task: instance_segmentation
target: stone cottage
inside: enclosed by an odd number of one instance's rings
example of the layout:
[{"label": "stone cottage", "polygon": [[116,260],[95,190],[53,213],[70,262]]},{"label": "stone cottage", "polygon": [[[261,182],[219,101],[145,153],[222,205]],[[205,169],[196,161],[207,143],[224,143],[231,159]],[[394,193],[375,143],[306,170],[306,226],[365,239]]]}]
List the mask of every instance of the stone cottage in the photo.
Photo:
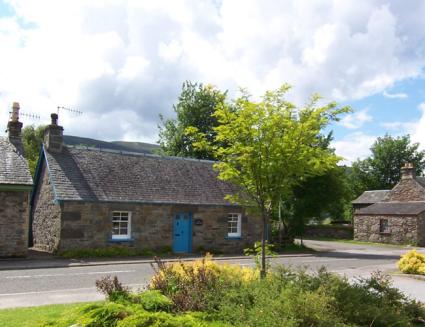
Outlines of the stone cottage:
[{"label": "stone cottage", "polygon": [[420,177],[415,175],[415,170],[412,164],[406,164],[401,170],[401,181],[391,190],[365,191],[360,197],[353,201],[354,217],[354,240],[399,244],[410,244],[414,245],[425,246],[425,177]]},{"label": "stone cottage", "polygon": [[32,223],[35,248],[51,252],[82,248],[100,248],[118,244],[143,249],[169,248],[178,253],[189,253],[200,249],[224,252],[237,252],[261,239],[261,220],[245,212],[241,207],[233,205],[224,199],[226,195],[235,192],[235,188],[217,179],[217,173],[212,169],[213,162],[209,161],[120,152],[102,149],[70,147],[63,144],[63,128],[57,124],[58,115],[52,113],[52,121],[45,131],[44,144],[36,172],[34,192],[32,198]]},{"label": "stone cottage", "polygon": [[26,256],[28,247],[29,219],[29,198],[33,183],[27,162],[24,157],[23,147],[21,137],[22,122],[19,121],[19,104],[14,102],[11,119],[8,123],[7,129],[8,133],[8,137],[0,137],[0,257],[11,257]]}]

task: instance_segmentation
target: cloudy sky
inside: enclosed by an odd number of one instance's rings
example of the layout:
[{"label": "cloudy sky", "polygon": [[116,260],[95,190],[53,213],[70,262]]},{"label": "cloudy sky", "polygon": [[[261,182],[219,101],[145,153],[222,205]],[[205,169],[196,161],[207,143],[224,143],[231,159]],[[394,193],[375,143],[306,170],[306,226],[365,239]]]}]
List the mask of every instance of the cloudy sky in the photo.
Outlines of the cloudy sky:
[{"label": "cloudy sky", "polygon": [[80,116],[64,111],[60,112],[60,122],[68,134],[102,139],[155,142],[157,138],[158,114],[172,118],[173,107],[184,80],[210,83],[234,96],[239,87],[246,87],[255,97],[286,82],[294,86],[290,98],[301,105],[312,92],[319,92],[328,100],[351,105],[354,111],[333,127],[335,134],[334,148],[347,162],[366,156],[373,141],[386,133],[397,135],[408,133],[425,148],[425,1],[388,1],[358,0],[331,1],[221,0],[120,1],[0,0],[0,124],[5,127],[12,102],[19,101],[23,112],[40,114],[40,121],[22,117],[24,124],[48,123],[50,114],[59,106],[74,108],[84,113]]}]

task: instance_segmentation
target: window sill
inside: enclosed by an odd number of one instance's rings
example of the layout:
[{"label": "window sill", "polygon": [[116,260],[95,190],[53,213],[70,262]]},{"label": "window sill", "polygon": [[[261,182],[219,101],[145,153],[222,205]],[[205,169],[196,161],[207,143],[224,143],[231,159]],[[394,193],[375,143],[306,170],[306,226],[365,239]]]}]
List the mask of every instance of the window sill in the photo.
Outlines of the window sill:
[{"label": "window sill", "polygon": [[112,238],[108,239],[108,242],[113,243],[131,242],[135,241],[133,240],[135,239],[128,237],[130,238],[114,239]]},{"label": "window sill", "polygon": [[224,238],[227,240],[240,240],[243,238],[240,236],[228,236]]}]

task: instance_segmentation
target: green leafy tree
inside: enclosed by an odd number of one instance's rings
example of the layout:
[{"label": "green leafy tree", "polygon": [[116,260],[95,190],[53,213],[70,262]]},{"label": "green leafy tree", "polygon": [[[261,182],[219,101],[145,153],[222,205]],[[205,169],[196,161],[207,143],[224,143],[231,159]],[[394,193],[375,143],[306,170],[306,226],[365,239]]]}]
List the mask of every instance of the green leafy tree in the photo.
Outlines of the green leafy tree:
[{"label": "green leafy tree", "polygon": [[323,174],[335,167],[340,158],[335,155],[333,151],[320,145],[323,140],[322,131],[330,122],[338,119],[339,115],[350,110],[346,107],[340,108],[333,102],[323,106],[318,105],[319,95],[313,95],[305,107],[298,108],[284,98],[290,86],[284,85],[277,90],[266,92],[261,101],[253,102],[245,92],[230,105],[223,103],[218,106],[214,115],[218,122],[218,126],[214,129],[217,134],[215,143],[211,144],[205,135],[197,132],[197,141],[195,145],[201,148],[208,148],[219,160],[214,166],[219,172],[219,178],[239,186],[240,193],[227,196],[229,200],[234,201],[248,209],[256,209],[261,216],[263,229],[262,244],[261,274],[264,278],[266,271],[265,250],[267,235],[267,225],[275,207],[281,200],[285,201],[291,198],[294,187],[309,177]]},{"label": "green leafy tree", "polygon": [[22,140],[26,158],[28,162],[30,170],[32,176],[34,176],[35,171],[43,139],[45,127],[44,125],[41,125],[36,128],[32,125],[25,127],[22,131]]},{"label": "green leafy tree", "polygon": [[400,168],[407,162],[413,163],[416,170],[416,174],[421,175],[425,167],[425,151],[419,149],[419,143],[412,143],[409,135],[394,137],[387,134],[383,137],[378,137],[370,149],[372,153],[367,159],[354,161],[350,174],[350,180],[353,190],[353,197],[356,197],[366,190],[383,189],[391,189],[400,179]]},{"label": "green leafy tree", "polygon": [[329,217],[333,217],[335,219],[341,219],[344,215],[344,204],[350,193],[348,184],[346,179],[344,167],[336,167],[326,172],[325,174],[308,178],[307,180],[295,188],[294,192],[295,204],[295,216],[302,217],[306,222],[312,218],[316,218],[319,220]]},{"label": "green leafy tree", "polygon": [[214,154],[206,149],[200,149],[193,146],[194,139],[187,132],[187,128],[194,128],[205,136],[208,141],[214,145],[216,133],[214,128],[218,126],[217,118],[213,114],[217,105],[222,105],[226,99],[227,92],[222,92],[210,85],[204,85],[187,81],[183,84],[181,93],[178,99],[178,103],[173,107],[176,114],[176,119],[165,119],[160,115],[161,123],[159,126],[159,142],[162,149],[165,154],[169,155],[202,159],[214,159]]}]

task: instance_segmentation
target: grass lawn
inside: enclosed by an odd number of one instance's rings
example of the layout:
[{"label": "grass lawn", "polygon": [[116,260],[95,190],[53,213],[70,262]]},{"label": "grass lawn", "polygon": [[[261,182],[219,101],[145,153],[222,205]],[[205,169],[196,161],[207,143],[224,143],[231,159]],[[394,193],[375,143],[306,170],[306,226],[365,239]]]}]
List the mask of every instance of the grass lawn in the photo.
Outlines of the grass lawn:
[{"label": "grass lawn", "polygon": [[76,304],[66,304],[50,305],[34,307],[16,308],[0,310],[0,325],[3,327],[35,327],[47,322],[53,322],[66,315],[67,319],[68,325],[71,325],[76,317],[75,311],[88,303],[78,303]]},{"label": "grass lawn", "polygon": [[322,241],[329,241],[343,243],[359,245],[366,245],[382,247],[401,248],[415,248],[415,246],[409,245],[401,245],[382,243],[376,243],[372,242],[358,241],[350,239],[346,239],[326,238],[323,237],[319,238],[311,238],[305,239],[303,240]]}]

